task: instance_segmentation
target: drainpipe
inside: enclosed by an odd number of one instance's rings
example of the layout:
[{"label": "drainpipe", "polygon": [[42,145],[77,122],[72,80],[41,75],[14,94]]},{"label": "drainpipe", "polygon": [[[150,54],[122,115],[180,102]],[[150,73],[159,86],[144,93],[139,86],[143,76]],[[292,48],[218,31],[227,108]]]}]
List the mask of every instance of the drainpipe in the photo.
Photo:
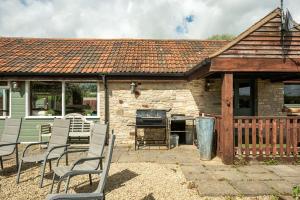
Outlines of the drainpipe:
[{"label": "drainpipe", "polygon": [[108,132],[107,130],[106,144],[108,144],[108,141],[109,137],[108,139],[109,127],[109,95],[108,90],[107,77],[104,75],[102,75],[102,80],[104,87],[104,105],[105,103],[104,108],[105,112],[104,117],[104,123],[107,124],[108,127],[107,128]]}]

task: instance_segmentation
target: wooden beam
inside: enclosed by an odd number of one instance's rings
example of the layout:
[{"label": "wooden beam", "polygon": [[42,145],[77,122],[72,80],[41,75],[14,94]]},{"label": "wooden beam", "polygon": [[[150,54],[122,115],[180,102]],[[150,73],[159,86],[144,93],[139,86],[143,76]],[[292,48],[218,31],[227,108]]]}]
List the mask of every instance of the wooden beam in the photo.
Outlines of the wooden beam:
[{"label": "wooden beam", "polygon": [[222,103],[221,107],[222,117],[222,127],[221,131],[222,135],[222,159],[224,164],[233,164],[234,158],[234,137],[233,133],[234,129],[233,118],[233,74],[231,73],[225,73],[223,78],[222,85]]},{"label": "wooden beam", "polygon": [[288,58],[284,60],[285,59],[258,58],[214,58],[211,62],[210,72],[265,72],[300,72],[300,59],[294,59]]}]

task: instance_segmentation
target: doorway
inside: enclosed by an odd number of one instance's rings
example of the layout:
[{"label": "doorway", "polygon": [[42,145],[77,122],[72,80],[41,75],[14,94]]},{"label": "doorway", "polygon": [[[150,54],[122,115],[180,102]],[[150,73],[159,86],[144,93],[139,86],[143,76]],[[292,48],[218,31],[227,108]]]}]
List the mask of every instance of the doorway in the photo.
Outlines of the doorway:
[{"label": "doorway", "polygon": [[234,81],[234,115],[237,116],[254,116],[255,114],[255,82],[254,80],[244,79],[237,79],[235,80]]}]

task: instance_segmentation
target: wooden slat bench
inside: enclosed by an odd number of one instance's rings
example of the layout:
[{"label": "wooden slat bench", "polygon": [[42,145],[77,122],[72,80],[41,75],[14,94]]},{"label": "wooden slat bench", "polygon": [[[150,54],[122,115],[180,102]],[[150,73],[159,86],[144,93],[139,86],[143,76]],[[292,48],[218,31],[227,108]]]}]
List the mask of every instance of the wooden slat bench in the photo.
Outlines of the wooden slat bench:
[{"label": "wooden slat bench", "polygon": [[[69,138],[88,138],[90,137],[93,126],[93,122],[91,121],[86,120],[84,116],[80,114],[76,113],[72,113],[67,115],[66,116],[65,114],[64,119],[69,119],[71,120],[69,134]],[[40,126],[39,137],[40,142],[42,142],[44,137],[49,137],[51,136],[52,128],[52,123],[45,123],[47,124],[43,124]]]}]

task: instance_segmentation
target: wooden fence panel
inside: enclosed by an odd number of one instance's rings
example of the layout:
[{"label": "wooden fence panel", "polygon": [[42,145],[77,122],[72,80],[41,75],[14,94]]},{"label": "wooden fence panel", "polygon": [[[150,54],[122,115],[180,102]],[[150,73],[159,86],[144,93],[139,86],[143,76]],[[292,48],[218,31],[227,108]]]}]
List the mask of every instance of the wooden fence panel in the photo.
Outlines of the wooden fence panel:
[{"label": "wooden fence panel", "polygon": [[300,117],[288,117],[284,116],[264,117],[257,116],[253,117],[246,116],[242,117],[234,117],[234,130],[236,142],[235,151],[237,156],[240,156],[256,158],[267,158],[271,156],[274,158],[293,158],[290,156],[294,156],[296,160],[299,156],[299,152],[300,148],[298,146],[300,131]]},{"label": "wooden fence panel", "polygon": [[275,157],[277,153],[277,120],[275,119],[273,119],[272,124],[272,153],[273,157]]},{"label": "wooden fence panel", "polygon": [[255,156],[256,156],[256,119],[252,119],[252,130],[251,128],[252,132],[252,155]]},{"label": "wooden fence panel", "polygon": [[249,156],[250,155],[249,144],[249,121],[247,118],[245,121],[245,152],[246,156]]},{"label": "wooden fence panel", "polygon": [[266,156],[269,157],[270,155],[270,120],[268,119],[266,119],[265,124],[265,130],[266,144],[265,153],[266,151]]}]

